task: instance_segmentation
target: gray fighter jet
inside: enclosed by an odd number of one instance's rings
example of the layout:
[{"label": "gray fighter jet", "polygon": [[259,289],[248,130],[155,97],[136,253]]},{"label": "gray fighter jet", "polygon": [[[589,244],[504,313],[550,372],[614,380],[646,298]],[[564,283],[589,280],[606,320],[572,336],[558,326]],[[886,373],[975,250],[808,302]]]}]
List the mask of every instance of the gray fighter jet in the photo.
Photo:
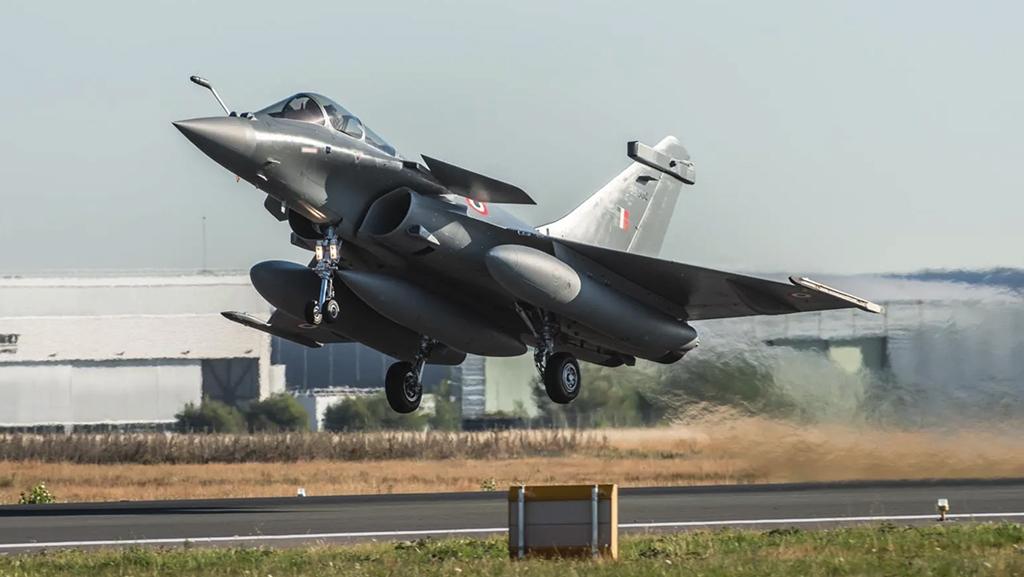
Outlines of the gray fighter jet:
[{"label": "gray fighter jet", "polygon": [[262,262],[250,269],[253,286],[276,310],[267,321],[232,311],[223,313],[229,320],[314,348],[324,343],[357,341],[398,359],[386,373],[385,392],[392,409],[403,414],[417,410],[422,394],[420,379],[425,363],[456,365],[468,354],[517,357],[533,347],[535,363],[552,401],[568,404],[580,393],[581,377],[578,360],[611,367],[634,364],[637,358],[673,364],[699,344],[691,321],[753,315],[773,315],[846,308],[882,313],[876,304],[804,278],[790,277],[792,285],[662,260],[657,256],[682,187],[694,184],[695,168],[686,149],[671,135],[652,147],[633,141],[626,146],[631,165],[565,217],[539,227],[527,225],[500,208],[505,204],[536,204],[521,188],[424,155],[422,164],[405,158],[357,117],[337,103],[313,92],[296,94],[256,112],[232,113],[208,81],[192,76],[192,81],[210,90],[228,115],[179,121],[173,124],[207,156],[266,194],[265,207],[276,219],[290,223],[292,243],[314,252],[310,265],[276,261]]}]

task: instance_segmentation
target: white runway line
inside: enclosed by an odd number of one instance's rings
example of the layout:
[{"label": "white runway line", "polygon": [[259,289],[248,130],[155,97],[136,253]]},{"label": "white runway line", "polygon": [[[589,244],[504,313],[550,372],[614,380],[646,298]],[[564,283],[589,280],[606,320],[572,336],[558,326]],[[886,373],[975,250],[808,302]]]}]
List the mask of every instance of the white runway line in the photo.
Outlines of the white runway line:
[{"label": "white runway line", "polygon": [[[417,537],[441,535],[463,535],[506,533],[507,527],[442,529],[393,531],[318,533],[275,535],[255,535],[208,537],[135,539],[80,541],[11,543],[0,545],[0,550],[108,546],[147,545],[206,544],[254,542],[293,540],[320,540],[354,538],[368,538]],[[859,516],[839,517],[758,519],[736,520],[634,523],[620,523],[618,528],[633,529],[680,528],[693,527],[831,523],[937,520],[936,514],[922,515]],[[1024,517],[1024,512],[980,513],[949,514],[946,519],[962,519],[971,520],[980,519]]]},{"label": "white runway line", "polygon": [[[782,524],[803,524],[849,522],[907,521],[922,520],[938,520],[936,513],[926,515],[868,516],[805,518],[791,518],[748,520],[669,522],[635,523],[620,523],[619,528],[655,528],[721,526],[736,526]],[[1024,512],[1014,512],[1010,513],[985,513],[947,514],[946,519],[966,519],[1009,518],[1024,517]]]}]

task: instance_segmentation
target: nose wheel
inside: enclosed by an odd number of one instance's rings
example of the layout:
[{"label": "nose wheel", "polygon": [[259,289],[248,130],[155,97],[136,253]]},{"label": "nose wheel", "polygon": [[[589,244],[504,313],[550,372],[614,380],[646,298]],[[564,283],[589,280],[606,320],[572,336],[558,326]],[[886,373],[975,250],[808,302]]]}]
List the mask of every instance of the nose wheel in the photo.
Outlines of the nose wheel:
[{"label": "nose wheel", "polygon": [[308,303],[305,312],[306,322],[317,327],[323,323],[330,324],[336,322],[340,316],[341,311],[340,306],[335,298],[334,283],[334,278],[340,258],[340,243],[333,228],[329,228],[325,238],[318,241],[315,247],[315,263],[312,270],[319,276],[321,283],[318,298]]},{"label": "nose wheel", "polygon": [[422,386],[421,382],[423,370],[427,359],[436,342],[428,337],[421,337],[419,348],[413,362],[400,361],[390,365],[385,378],[385,389],[386,397],[391,408],[397,413],[406,414],[414,412],[419,408],[422,398]]}]

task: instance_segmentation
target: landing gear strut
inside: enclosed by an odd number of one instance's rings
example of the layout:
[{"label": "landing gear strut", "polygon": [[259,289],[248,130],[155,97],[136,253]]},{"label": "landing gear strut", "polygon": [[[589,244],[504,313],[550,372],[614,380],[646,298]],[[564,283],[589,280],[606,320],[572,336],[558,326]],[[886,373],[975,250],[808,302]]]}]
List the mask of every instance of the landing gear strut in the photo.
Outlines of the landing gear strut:
[{"label": "landing gear strut", "polygon": [[385,392],[389,404],[395,412],[403,414],[414,412],[420,405],[422,398],[422,375],[424,367],[436,342],[428,337],[422,336],[420,342],[419,347],[412,363],[404,361],[396,362],[388,369],[385,380]]},{"label": "landing gear strut", "polygon": [[564,352],[554,352],[555,345],[554,336],[558,328],[557,321],[543,311],[539,311],[541,322],[535,323],[521,306],[516,304],[516,311],[532,332],[537,344],[534,354],[535,365],[545,386],[546,393],[552,401],[559,404],[567,404],[578,396],[582,380],[578,362],[572,354]]},{"label": "landing gear strut", "polygon": [[338,263],[340,259],[340,243],[333,228],[328,228],[324,238],[317,241],[315,248],[315,263],[313,270],[320,278],[321,284],[318,298],[308,303],[306,307],[306,320],[309,324],[317,326],[324,322],[329,324],[337,321],[340,315],[340,306],[335,299],[334,286],[334,274],[338,269]]}]

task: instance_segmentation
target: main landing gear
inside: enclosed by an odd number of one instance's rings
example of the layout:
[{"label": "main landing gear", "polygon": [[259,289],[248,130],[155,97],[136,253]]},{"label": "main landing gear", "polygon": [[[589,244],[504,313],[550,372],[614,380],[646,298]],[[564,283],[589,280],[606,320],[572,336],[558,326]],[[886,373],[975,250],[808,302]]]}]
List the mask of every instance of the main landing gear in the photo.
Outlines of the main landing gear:
[{"label": "main landing gear", "polygon": [[580,392],[581,378],[580,367],[574,356],[568,353],[561,352],[550,355],[545,364],[542,375],[547,394],[552,401],[559,404],[567,404],[576,398]]},{"label": "main landing gear", "polygon": [[422,336],[413,362],[400,361],[390,365],[385,378],[385,391],[388,402],[392,409],[397,413],[406,414],[414,412],[420,405],[422,398],[422,386],[421,382],[423,370],[427,360],[436,342],[428,337]]},{"label": "main landing gear", "polygon": [[306,304],[305,315],[307,323],[318,326],[325,322],[329,324],[334,323],[339,318],[341,310],[334,293],[334,277],[340,258],[340,243],[333,228],[328,228],[324,238],[317,241],[315,248],[315,264],[312,269],[320,278],[321,284],[318,298]]},{"label": "main landing gear", "polygon": [[547,395],[554,402],[560,404],[568,404],[578,396],[582,381],[581,372],[578,362],[572,354],[564,352],[554,352],[555,347],[554,336],[558,328],[557,320],[540,310],[540,322],[535,323],[522,307],[517,304],[516,311],[527,325],[533,334],[537,343],[534,354],[535,365],[544,384]]}]

